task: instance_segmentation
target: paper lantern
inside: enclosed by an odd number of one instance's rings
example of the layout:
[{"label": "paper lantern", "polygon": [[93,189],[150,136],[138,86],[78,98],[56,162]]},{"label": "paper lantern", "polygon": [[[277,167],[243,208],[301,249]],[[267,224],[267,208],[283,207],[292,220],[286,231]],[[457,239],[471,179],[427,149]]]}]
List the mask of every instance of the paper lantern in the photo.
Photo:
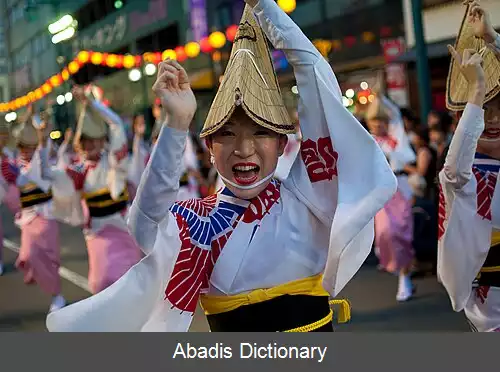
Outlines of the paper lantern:
[{"label": "paper lantern", "polygon": [[37,100],[41,99],[43,96],[43,92],[41,88],[37,88],[34,93],[35,93],[35,96]]},{"label": "paper lantern", "polygon": [[71,74],[74,74],[78,72],[80,68],[80,66],[77,61],[73,61],[68,65],[68,69]]},{"label": "paper lantern", "polygon": [[50,83],[53,87],[59,87],[62,83],[63,82],[62,78],[60,74],[59,74],[52,76],[49,81]]},{"label": "paper lantern", "polygon": [[209,53],[213,51],[213,48],[210,43],[208,37],[205,37],[200,40],[200,49],[202,53]]},{"label": "paper lantern", "polygon": [[118,60],[117,55],[115,54],[109,54],[106,59],[105,62],[107,66],[112,68],[116,67]]},{"label": "paper lantern", "polygon": [[103,57],[102,53],[97,52],[93,52],[91,56],[91,62],[95,65],[100,65],[103,61]]},{"label": "paper lantern", "polygon": [[186,60],[187,59],[187,55],[185,50],[184,47],[180,46],[175,49],[175,52],[177,56],[177,60],[180,62],[182,62]]},{"label": "paper lantern", "polygon": [[152,63],[154,60],[154,53],[150,52],[147,52],[143,54],[143,58],[144,62],[148,63]]},{"label": "paper lantern", "polygon": [[277,3],[280,8],[288,14],[293,12],[296,8],[296,0],[278,0]]},{"label": "paper lantern", "polygon": [[77,59],[79,62],[83,64],[88,62],[90,56],[88,51],[80,51],[78,54]]},{"label": "paper lantern", "polygon": [[45,94],[50,94],[48,93],[52,92],[52,88],[50,84],[46,83],[42,85],[42,92]]},{"label": "paper lantern", "polygon": [[132,55],[125,55],[123,59],[123,66],[128,69],[135,67],[136,63],[136,60],[134,56]]},{"label": "paper lantern", "polygon": [[186,54],[189,58],[196,58],[200,53],[200,49],[201,51],[200,45],[196,42],[190,42],[188,43],[187,43],[184,49]]},{"label": "paper lantern", "polygon": [[228,27],[226,31],[226,36],[228,41],[233,42],[235,38],[238,31],[238,25],[233,25],[229,27]]},{"label": "paper lantern", "polygon": [[209,38],[209,42],[211,46],[215,49],[219,49],[223,47],[225,45],[226,41],[226,37],[223,32],[217,31],[210,34]]},{"label": "paper lantern", "polygon": [[61,78],[62,76],[63,81],[67,81],[69,79],[70,75],[68,69],[65,68],[61,73]]},{"label": "paper lantern", "polygon": [[364,32],[362,35],[363,41],[366,43],[370,43],[375,40],[376,37],[374,33],[372,32]]},{"label": "paper lantern", "polygon": [[171,49],[166,49],[162,54],[162,60],[170,59],[175,60],[177,59],[177,56],[175,51]]}]

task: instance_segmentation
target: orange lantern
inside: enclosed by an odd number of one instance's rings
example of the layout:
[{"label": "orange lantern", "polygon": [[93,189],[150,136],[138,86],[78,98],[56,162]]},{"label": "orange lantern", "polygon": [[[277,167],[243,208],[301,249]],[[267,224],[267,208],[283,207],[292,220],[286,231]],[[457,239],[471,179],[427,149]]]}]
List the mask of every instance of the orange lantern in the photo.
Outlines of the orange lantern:
[{"label": "orange lantern", "polygon": [[30,102],[31,102],[35,101],[36,97],[35,99],[35,95],[34,91],[30,91],[27,95]]},{"label": "orange lantern", "polygon": [[215,49],[219,49],[223,47],[225,45],[226,41],[226,37],[223,32],[217,31],[210,34],[209,38],[209,42],[211,46]]},{"label": "orange lantern", "polygon": [[186,60],[187,59],[187,55],[185,50],[184,47],[180,46],[175,49],[175,52],[177,56],[177,60],[180,62],[182,62]]},{"label": "orange lantern", "polygon": [[149,63],[153,63],[154,61],[154,53],[150,52],[148,52],[143,54],[143,58],[144,62]]},{"label": "orange lantern", "polygon": [[237,25],[233,25],[229,27],[228,27],[226,31],[226,35],[227,39],[231,42],[233,42],[236,36],[239,27]]},{"label": "orange lantern", "polygon": [[69,63],[68,68],[69,72],[72,74],[74,74],[78,72],[80,68],[80,66],[77,61],[73,61]]},{"label": "orange lantern", "polygon": [[162,60],[165,60],[169,58],[175,60],[177,59],[177,55],[175,51],[171,49],[166,49],[162,54]]},{"label": "orange lantern", "polygon": [[43,96],[43,92],[41,88],[37,88],[34,93],[35,94],[35,98],[38,100],[42,98]]},{"label": "orange lantern", "polygon": [[80,51],[77,56],[77,60],[81,63],[84,64],[88,62],[89,61],[90,53],[87,51]]},{"label": "orange lantern", "polygon": [[61,73],[61,78],[62,76],[63,81],[67,81],[68,80],[70,76],[69,71],[65,68]]},{"label": "orange lantern", "polygon": [[50,78],[50,83],[53,87],[57,87],[61,85],[63,81],[61,76],[62,75],[58,74],[53,76]]},{"label": "orange lantern", "polygon": [[185,49],[186,55],[190,58],[196,58],[200,53],[200,49],[201,51],[200,45],[196,42],[190,42],[186,44]]},{"label": "orange lantern", "polygon": [[117,66],[118,59],[116,54],[109,54],[106,59],[106,62],[105,62],[107,66],[112,68]]},{"label": "orange lantern", "polygon": [[100,65],[103,61],[103,57],[102,53],[97,52],[93,52],[91,56],[91,62],[95,65]]},{"label": "orange lantern", "polygon": [[136,60],[134,56],[132,55],[125,55],[123,59],[123,66],[128,69],[135,67],[136,63]]},{"label": "orange lantern", "polygon": [[47,83],[46,83],[42,85],[42,90],[44,94],[49,94],[53,90],[51,85]]},{"label": "orange lantern", "polygon": [[296,0],[278,0],[277,3],[282,10],[289,14],[290,13],[292,13],[296,8]]},{"label": "orange lantern", "polygon": [[200,48],[201,52],[205,53],[209,53],[213,51],[213,49],[211,45],[210,44],[208,37],[205,37],[200,40]]}]

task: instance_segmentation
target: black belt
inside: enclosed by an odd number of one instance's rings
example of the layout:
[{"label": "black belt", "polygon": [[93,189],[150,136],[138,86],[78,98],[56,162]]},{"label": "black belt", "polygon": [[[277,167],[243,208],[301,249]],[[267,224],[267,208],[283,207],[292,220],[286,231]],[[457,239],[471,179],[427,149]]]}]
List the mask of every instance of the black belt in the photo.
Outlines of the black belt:
[{"label": "black belt", "polygon": [[126,209],[128,205],[128,192],[125,190],[119,197],[117,200],[114,200],[109,192],[107,192],[89,197],[85,198],[88,208],[90,217],[106,217],[114,214],[119,213]]},{"label": "black belt", "polygon": [[485,286],[500,287],[500,245],[496,245],[491,247],[488,253],[486,260],[481,269],[477,279],[477,284],[480,286]]},{"label": "black belt", "polygon": [[89,214],[92,217],[106,217],[114,214],[119,213],[126,209],[128,205],[128,201],[119,201],[121,202],[114,203],[114,204],[103,207],[94,207],[88,206]]},{"label": "black belt", "polygon": [[[293,330],[300,327],[306,327],[316,323],[320,322],[328,317],[331,311],[328,296],[290,295],[285,295],[263,302],[242,306],[234,310],[219,314],[207,315],[207,319],[212,332],[283,332]],[[329,322],[310,332],[333,332],[333,325],[331,320]]]},{"label": "black belt", "polygon": [[50,190],[46,193],[38,187],[28,192],[22,192],[21,190],[20,196],[21,208],[27,208],[47,202],[52,199],[52,194]]}]

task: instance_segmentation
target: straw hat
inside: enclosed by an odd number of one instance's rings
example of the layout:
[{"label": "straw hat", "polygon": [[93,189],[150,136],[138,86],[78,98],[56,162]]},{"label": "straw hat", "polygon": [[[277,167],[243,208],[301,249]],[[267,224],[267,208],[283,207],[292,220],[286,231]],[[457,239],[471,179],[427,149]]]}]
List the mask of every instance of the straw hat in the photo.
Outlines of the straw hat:
[{"label": "straw hat", "polygon": [[202,138],[214,133],[228,121],[236,108],[241,107],[250,118],[257,124],[281,134],[290,134],[295,132],[295,128],[285,107],[273,65],[272,58],[263,32],[258,24],[251,7],[246,5],[234,42],[230,58],[225,72],[223,81],[213,102],[200,136]]},{"label": "straw hat", "polygon": [[89,138],[94,139],[99,139],[107,136],[107,127],[104,121],[90,105],[86,103],[82,105],[77,125],[74,141],[75,145],[79,143],[82,135]]},{"label": "straw hat", "polygon": [[22,145],[32,147],[38,145],[38,137],[37,132],[33,124],[32,117],[30,116],[26,120],[15,127],[12,131],[14,137],[17,145]]},{"label": "straw hat", "polygon": [[[500,91],[500,62],[491,50],[486,46],[486,42],[483,39],[475,37],[472,27],[468,21],[468,16],[471,5],[467,4],[466,11],[460,29],[455,46],[459,55],[463,55],[464,49],[473,49],[482,55],[483,59],[483,67],[485,72],[486,82],[486,98],[484,103],[488,102],[494,98]],[[456,61],[452,57],[447,82],[446,104],[448,109],[454,111],[460,111],[464,110],[468,100],[469,92],[468,83],[461,73]]]},{"label": "straw hat", "polygon": [[389,121],[391,120],[389,112],[391,112],[389,110],[383,102],[379,97],[376,97],[373,101],[369,106],[366,112],[365,117],[366,120],[377,120],[375,119]]}]

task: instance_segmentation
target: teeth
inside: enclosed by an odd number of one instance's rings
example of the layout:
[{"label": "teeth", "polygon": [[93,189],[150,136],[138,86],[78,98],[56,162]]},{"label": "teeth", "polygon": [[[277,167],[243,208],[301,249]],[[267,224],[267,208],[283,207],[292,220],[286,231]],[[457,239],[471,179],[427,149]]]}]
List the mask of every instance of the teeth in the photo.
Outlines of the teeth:
[{"label": "teeth", "polygon": [[255,166],[235,166],[234,169],[238,171],[248,171],[257,170],[257,167]]}]

